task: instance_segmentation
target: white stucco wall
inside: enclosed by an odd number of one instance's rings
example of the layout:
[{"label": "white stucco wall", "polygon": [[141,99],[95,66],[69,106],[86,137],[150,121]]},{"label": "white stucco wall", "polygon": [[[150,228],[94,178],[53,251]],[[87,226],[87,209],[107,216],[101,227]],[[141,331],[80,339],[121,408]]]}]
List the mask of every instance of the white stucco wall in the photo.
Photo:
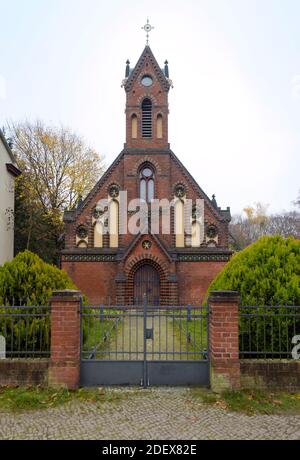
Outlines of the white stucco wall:
[{"label": "white stucco wall", "polygon": [[[14,201],[14,177],[6,170],[6,163],[11,163],[11,159],[0,138],[0,265],[2,265],[13,258],[14,248],[14,234],[13,221]],[[9,223],[9,216],[12,216],[11,223]],[[8,209],[10,213],[6,213]]]}]

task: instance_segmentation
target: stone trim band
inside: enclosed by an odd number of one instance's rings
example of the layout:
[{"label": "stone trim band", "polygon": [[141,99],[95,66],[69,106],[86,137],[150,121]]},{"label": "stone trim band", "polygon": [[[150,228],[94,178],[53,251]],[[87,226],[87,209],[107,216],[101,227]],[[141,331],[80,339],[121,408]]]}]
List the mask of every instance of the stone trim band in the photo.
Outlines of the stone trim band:
[{"label": "stone trim band", "polygon": [[[62,261],[65,262],[114,262],[118,260],[115,254],[108,255],[106,254],[101,255],[99,254],[95,255],[91,254],[87,255],[88,254],[71,254],[67,255],[62,255]],[[230,261],[231,255],[218,254],[219,255],[213,254],[209,255],[205,254],[191,254],[189,255],[186,254],[182,255],[178,255],[176,259],[180,262],[225,262]]]}]

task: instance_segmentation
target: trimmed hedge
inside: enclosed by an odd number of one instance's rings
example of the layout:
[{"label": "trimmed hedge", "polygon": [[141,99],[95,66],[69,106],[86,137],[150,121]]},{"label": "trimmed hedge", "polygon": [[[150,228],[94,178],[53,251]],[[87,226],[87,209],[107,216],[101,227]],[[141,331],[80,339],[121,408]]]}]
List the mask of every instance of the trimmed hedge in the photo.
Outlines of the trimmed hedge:
[{"label": "trimmed hedge", "polygon": [[233,290],[240,292],[242,305],[283,305],[287,304],[292,305],[300,305],[300,241],[293,238],[283,238],[279,236],[273,237],[264,237],[244,250],[236,254],[210,286],[207,295],[214,290]]},{"label": "trimmed hedge", "polygon": [[[19,308],[9,309],[3,309],[1,306],[38,306],[34,311],[37,314],[46,312],[38,307],[49,305],[49,299],[55,290],[76,289],[74,284],[65,272],[55,267],[44,262],[36,255],[28,251],[17,255],[12,261],[5,264],[0,268],[0,313],[10,315],[8,317],[0,316],[0,334],[6,338],[7,350],[8,356],[18,357],[18,354],[12,354],[12,352],[21,351],[20,357],[25,357],[30,356],[30,352],[34,350],[39,358],[40,351],[40,357],[45,356],[41,353],[49,353],[50,343],[50,325],[49,316],[45,317],[11,316],[10,313],[19,314],[25,311]],[[25,312],[33,313],[31,309],[26,309]]]},{"label": "trimmed hedge", "polygon": [[[285,239],[279,236],[273,237],[264,237],[241,252],[235,255],[229,263],[213,282],[209,288],[207,295],[213,290],[231,290],[238,291],[241,296],[241,304],[246,307],[257,306],[257,309],[244,308],[243,313],[264,315],[272,314],[272,317],[240,317],[240,350],[250,352],[243,358],[263,358],[267,351],[269,357],[286,358],[286,355],[279,353],[292,351],[292,338],[300,329],[300,319],[289,315],[292,311],[286,309],[285,305],[300,305],[300,241],[292,238]],[[251,354],[254,350],[261,354]],[[281,306],[275,309],[271,306]],[[266,309],[261,306],[271,307]]]},{"label": "trimmed hedge", "polygon": [[0,304],[10,305],[22,305],[43,306],[48,305],[49,298],[55,290],[76,289],[74,284],[66,273],[56,267],[46,263],[36,255],[28,251],[26,251],[17,255],[12,261],[5,264],[0,269]]}]

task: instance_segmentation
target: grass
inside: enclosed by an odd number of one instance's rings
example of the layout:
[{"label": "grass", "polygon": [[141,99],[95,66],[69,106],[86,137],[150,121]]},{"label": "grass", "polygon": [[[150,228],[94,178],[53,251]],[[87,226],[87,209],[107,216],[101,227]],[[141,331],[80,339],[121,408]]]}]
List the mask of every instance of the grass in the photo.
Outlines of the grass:
[{"label": "grass", "polygon": [[[174,328],[177,336],[181,342],[183,346],[183,352],[187,350],[190,354],[189,359],[193,360],[197,360],[201,359],[201,352],[208,349],[207,330],[207,322],[204,316],[200,318],[195,317],[189,321],[183,317],[181,320],[175,320],[174,324]],[[196,315],[203,314],[203,310],[192,310],[191,313]]]},{"label": "grass", "polygon": [[31,388],[0,388],[0,410],[11,410],[13,411],[32,410],[53,407],[63,404],[69,401],[71,396],[67,390],[61,390],[57,391],[49,389]]},{"label": "grass", "polygon": [[261,414],[265,414],[269,415],[276,414],[300,414],[300,393],[291,393],[275,391],[252,390],[236,391],[229,391],[219,395],[215,394],[210,391],[202,389],[193,389],[191,390],[194,400],[199,400],[204,404],[234,412],[243,413],[250,416]]},{"label": "grass", "polygon": [[137,396],[139,392],[137,391],[126,392],[118,391],[108,391],[104,388],[90,389],[81,389],[77,391],[69,391],[65,389],[56,390],[56,389],[36,387],[27,387],[23,388],[0,388],[0,411],[8,411],[17,412],[41,410],[57,407],[75,401],[99,403],[100,407],[104,403],[117,403],[132,396]]},{"label": "grass", "polygon": [[[81,389],[77,391],[69,391],[65,389],[55,390],[56,389],[37,387],[29,387],[25,388],[0,388],[0,412],[6,411],[15,412],[33,411],[54,408],[74,401],[95,403],[100,410],[104,403],[118,403],[131,398],[142,397],[145,393],[139,389],[134,388],[129,391],[124,389],[114,389],[116,390],[102,388],[92,389]],[[228,411],[246,414],[250,416],[262,414],[268,415],[279,414],[300,414],[300,393],[275,392],[258,390],[232,391],[218,395],[209,390],[202,388],[194,388],[190,390],[191,398],[190,403],[199,402],[204,405],[217,408]]]},{"label": "grass", "polygon": [[116,337],[120,327],[120,322],[117,316],[114,318],[107,318],[107,315],[117,315],[118,311],[111,311],[103,310],[103,319],[95,315],[100,312],[92,310],[92,314],[91,312],[86,313],[87,316],[83,316],[84,341],[83,348],[84,355],[87,357],[89,353],[95,354],[94,358],[101,359],[106,355],[100,352],[106,352],[110,349],[110,345]]}]

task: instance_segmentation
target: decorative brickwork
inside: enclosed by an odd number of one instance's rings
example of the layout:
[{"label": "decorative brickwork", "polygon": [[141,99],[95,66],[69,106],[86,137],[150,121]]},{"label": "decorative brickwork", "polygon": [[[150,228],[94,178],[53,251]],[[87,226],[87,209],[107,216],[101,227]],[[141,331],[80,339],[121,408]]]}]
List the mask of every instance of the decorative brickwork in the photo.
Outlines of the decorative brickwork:
[{"label": "decorative brickwork", "polygon": [[160,165],[153,157],[148,156],[144,156],[144,157],[138,160],[134,166],[133,171],[132,169],[131,176],[133,177],[137,177],[139,172],[142,165],[149,163],[153,165],[156,173],[157,174],[160,176],[162,173]]},{"label": "decorative brickwork", "polygon": [[178,261],[183,262],[227,262],[230,260],[231,256],[230,254],[182,254],[178,255]]},{"label": "decorative brickwork", "polygon": [[146,263],[154,267],[158,271],[160,279],[160,304],[164,305],[168,304],[169,296],[169,287],[167,279],[167,269],[163,267],[163,263],[160,262],[157,258],[145,255],[139,258],[137,257],[132,259],[129,263],[126,269],[127,273],[126,294],[127,303],[130,305],[134,304],[134,276],[138,269]]},{"label": "decorative brickwork", "polygon": [[116,259],[116,255],[112,254],[109,255],[105,254],[96,254],[98,255],[92,254],[72,254],[68,255],[63,255],[61,260],[65,263],[66,262],[114,262]]}]

